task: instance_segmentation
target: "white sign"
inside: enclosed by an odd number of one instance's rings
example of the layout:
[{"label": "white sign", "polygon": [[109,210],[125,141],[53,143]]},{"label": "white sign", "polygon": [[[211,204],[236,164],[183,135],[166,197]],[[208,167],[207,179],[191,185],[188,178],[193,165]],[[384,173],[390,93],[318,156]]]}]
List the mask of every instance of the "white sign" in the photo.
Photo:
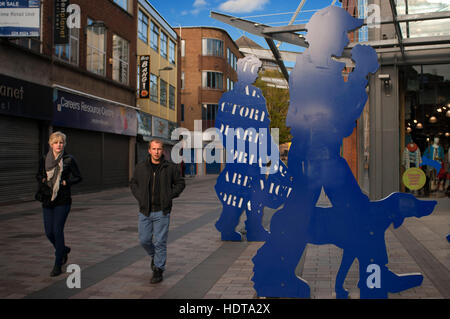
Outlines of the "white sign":
[{"label": "white sign", "polygon": [[40,35],[40,8],[39,1],[4,1],[0,0],[0,36],[7,37],[31,37]]}]

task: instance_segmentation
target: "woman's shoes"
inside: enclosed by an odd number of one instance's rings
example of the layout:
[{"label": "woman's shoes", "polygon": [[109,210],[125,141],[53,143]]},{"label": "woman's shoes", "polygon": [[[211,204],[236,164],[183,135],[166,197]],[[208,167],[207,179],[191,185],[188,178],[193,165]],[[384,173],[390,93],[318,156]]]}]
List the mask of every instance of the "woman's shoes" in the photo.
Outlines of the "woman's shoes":
[{"label": "woman's shoes", "polygon": [[53,269],[50,274],[51,277],[54,277],[60,275],[62,272],[61,266],[55,265]]},{"label": "woman's shoes", "polygon": [[66,251],[63,257],[62,258],[62,265],[66,264],[68,259],[68,254],[70,253],[71,249],[70,247],[66,247]]},{"label": "woman's shoes", "polygon": [[51,277],[59,276],[62,272],[62,265],[66,264],[68,260],[68,254],[70,253],[71,249],[70,247],[66,247],[65,250],[65,252],[63,256],[61,261],[61,265],[54,265],[54,267],[50,274]]}]

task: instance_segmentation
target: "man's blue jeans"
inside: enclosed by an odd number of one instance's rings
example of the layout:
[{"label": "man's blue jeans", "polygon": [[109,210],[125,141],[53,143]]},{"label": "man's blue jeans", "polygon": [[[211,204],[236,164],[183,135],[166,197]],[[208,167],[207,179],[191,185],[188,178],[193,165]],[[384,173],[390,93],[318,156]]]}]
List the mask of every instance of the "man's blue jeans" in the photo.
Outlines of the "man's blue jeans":
[{"label": "man's blue jeans", "polygon": [[155,266],[161,270],[165,270],[167,251],[167,242],[170,218],[170,214],[164,215],[162,211],[152,212],[148,217],[139,212],[139,222],[138,227],[139,239],[141,244],[154,261]]}]

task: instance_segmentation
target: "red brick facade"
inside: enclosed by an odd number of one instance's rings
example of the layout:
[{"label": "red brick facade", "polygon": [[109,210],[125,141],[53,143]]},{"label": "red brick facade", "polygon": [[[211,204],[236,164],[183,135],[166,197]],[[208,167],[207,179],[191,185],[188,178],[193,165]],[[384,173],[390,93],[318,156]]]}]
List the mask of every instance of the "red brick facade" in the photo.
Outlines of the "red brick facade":
[{"label": "red brick facade", "polygon": [[[81,11],[81,26],[79,36],[79,61],[78,66],[59,62],[56,58],[52,57],[57,63],[57,68],[60,69],[53,72],[54,81],[59,84],[78,89],[81,91],[131,105],[135,105],[136,75],[137,70],[136,66],[137,20],[137,0],[129,1],[132,5],[131,14],[123,9],[111,0],[71,0],[71,4],[79,4]],[[87,71],[86,64],[87,44],[86,27],[88,18],[95,21],[103,21],[106,27],[106,76],[99,76],[91,72]],[[129,62],[128,85],[124,85],[112,80],[112,65],[109,61],[113,54],[113,33],[128,41],[129,47]],[[42,53],[47,56],[51,57],[54,49],[53,40],[54,0],[48,0],[43,2],[43,49]],[[119,90],[111,90],[111,84]],[[80,77],[80,73],[85,74],[87,77]],[[79,72],[66,72],[70,70]]]},{"label": "red brick facade", "polygon": [[[227,78],[237,83],[237,73],[227,61],[227,49],[228,47],[237,59],[243,57],[239,51],[238,47],[230,37],[227,32],[221,29],[210,27],[193,27],[191,28],[174,28],[183,42],[184,39],[185,47],[185,55],[181,57],[181,72],[184,73],[184,87],[180,89],[181,103],[184,107],[184,121],[181,121],[181,113],[179,117],[179,126],[184,127],[192,131],[194,130],[194,120],[202,120],[202,104],[218,104],[220,98],[227,88]],[[223,56],[202,56],[202,38],[208,38],[217,39],[223,41]],[[223,89],[210,89],[202,87],[202,71],[208,71],[221,72],[223,75]],[[206,129],[205,124],[202,129]]]}]

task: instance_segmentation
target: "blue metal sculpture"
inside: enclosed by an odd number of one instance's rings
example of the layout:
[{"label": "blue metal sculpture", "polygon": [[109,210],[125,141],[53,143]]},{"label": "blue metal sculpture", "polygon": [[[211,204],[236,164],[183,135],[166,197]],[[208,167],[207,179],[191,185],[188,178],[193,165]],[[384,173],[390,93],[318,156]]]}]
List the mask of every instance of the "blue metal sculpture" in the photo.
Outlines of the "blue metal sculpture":
[{"label": "blue metal sculpture", "polygon": [[[379,66],[375,51],[369,46],[356,45],[350,52],[356,66],[345,81],[341,72],[346,65],[332,58],[341,56],[349,41],[347,33],[360,27],[364,20],[352,18],[343,8],[331,6],[316,12],[308,23],[306,39],[310,46],[297,59],[295,68],[290,76],[290,105],[286,124],[291,127],[292,141],[288,161],[289,173],[293,176],[292,192],[286,199],[284,207],[274,214],[271,221],[270,233],[265,243],[258,251],[254,259],[254,275],[252,279],[258,296],[279,297],[310,297],[310,289],[306,281],[296,276],[295,270],[307,243],[322,244],[333,244],[343,249],[343,257],[336,281],[336,294],[338,298],[347,298],[347,293],[342,286],[347,272],[356,257],[359,261],[360,279],[359,285],[361,298],[386,298],[389,292],[398,292],[421,284],[422,276],[418,274],[398,276],[389,271],[384,235],[387,228],[392,222],[398,228],[402,223],[404,218],[412,216],[419,217],[432,213],[436,201],[419,201],[409,194],[395,193],[380,201],[371,202],[361,190],[347,163],[340,155],[342,140],[351,134],[367,100],[366,88],[368,73],[375,73]],[[323,187],[332,205],[330,209],[315,206]]]},{"label": "blue metal sculpture", "polygon": [[[258,71],[261,66],[261,61],[252,55],[238,60],[238,80],[232,91],[224,93],[219,102],[219,107],[215,124],[216,129],[220,131],[221,140],[226,150],[227,160],[225,168],[219,176],[215,188],[217,194],[223,205],[223,210],[220,217],[215,226],[221,233],[221,239],[228,241],[241,241],[241,234],[235,230],[242,214],[245,210],[247,218],[245,224],[247,241],[262,241],[266,240],[268,233],[262,224],[264,206],[277,208],[283,203],[289,192],[290,181],[286,166],[279,160],[278,147],[269,133],[269,127],[270,121],[265,100],[260,89],[252,85],[258,75]],[[272,160],[269,164],[268,157]]]}]

